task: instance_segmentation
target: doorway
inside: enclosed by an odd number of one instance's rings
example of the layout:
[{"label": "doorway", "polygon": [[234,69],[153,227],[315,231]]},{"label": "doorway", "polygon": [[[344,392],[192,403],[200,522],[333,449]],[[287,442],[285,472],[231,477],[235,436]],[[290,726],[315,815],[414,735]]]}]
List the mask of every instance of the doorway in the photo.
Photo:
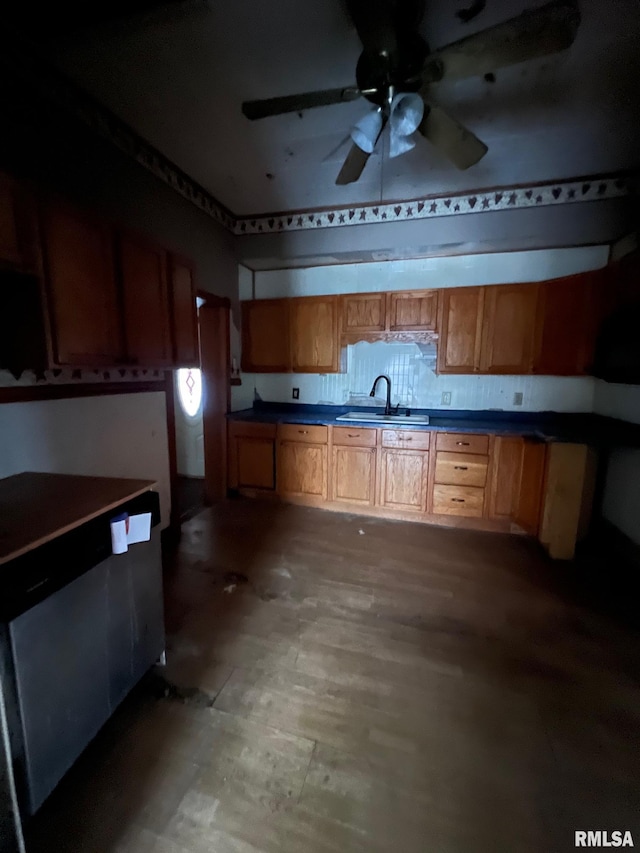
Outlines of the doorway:
[{"label": "doorway", "polygon": [[229,300],[198,290],[198,321],[200,348],[200,367],[183,368],[167,375],[167,405],[170,449],[172,514],[171,525],[177,534],[181,523],[191,518],[206,506],[226,497],[227,477],[227,464],[226,415],[230,406],[230,346],[229,342],[230,304]]},{"label": "doorway", "polygon": [[197,296],[202,300],[198,313],[202,378],[202,394],[205,502],[210,505],[227,497],[227,414],[230,408],[230,300],[199,291]]}]

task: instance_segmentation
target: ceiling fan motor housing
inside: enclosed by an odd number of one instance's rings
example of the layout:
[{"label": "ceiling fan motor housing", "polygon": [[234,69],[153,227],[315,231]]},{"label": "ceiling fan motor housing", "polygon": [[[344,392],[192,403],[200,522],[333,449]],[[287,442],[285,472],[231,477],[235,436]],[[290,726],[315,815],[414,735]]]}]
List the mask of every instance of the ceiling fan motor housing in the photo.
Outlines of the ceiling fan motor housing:
[{"label": "ceiling fan motor housing", "polygon": [[422,70],[429,51],[426,41],[416,33],[409,33],[398,40],[397,51],[390,55],[387,51],[375,51],[363,50],[358,60],[356,68],[356,80],[359,89],[364,91],[366,99],[378,106],[385,107],[388,103],[388,92],[391,86],[396,92],[418,92],[422,84]]}]

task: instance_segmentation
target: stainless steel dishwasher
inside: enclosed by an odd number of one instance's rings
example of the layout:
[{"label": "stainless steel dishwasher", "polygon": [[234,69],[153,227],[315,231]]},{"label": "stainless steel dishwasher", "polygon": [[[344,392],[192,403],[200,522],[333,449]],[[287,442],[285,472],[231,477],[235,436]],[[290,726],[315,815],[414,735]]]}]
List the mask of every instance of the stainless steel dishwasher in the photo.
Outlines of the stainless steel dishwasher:
[{"label": "stainless steel dishwasher", "polygon": [[18,795],[23,815],[35,812],[118,705],[164,651],[164,630],[158,494],[147,492],[118,507],[118,512],[152,512],[153,524],[150,541],[132,546],[126,554],[112,555],[109,520],[116,512],[110,511],[3,567],[9,593],[3,601],[1,640],[3,680]]}]

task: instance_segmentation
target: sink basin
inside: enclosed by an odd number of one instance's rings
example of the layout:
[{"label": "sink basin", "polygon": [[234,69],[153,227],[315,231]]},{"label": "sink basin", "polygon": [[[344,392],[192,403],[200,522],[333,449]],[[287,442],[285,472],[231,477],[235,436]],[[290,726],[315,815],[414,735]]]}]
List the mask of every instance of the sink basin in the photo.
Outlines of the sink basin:
[{"label": "sink basin", "polygon": [[397,414],[385,415],[384,413],[364,412],[351,411],[336,418],[337,421],[354,421],[372,423],[380,423],[391,424],[399,426],[414,424],[420,424],[425,425],[429,424],[429,415],[413,415]]}]

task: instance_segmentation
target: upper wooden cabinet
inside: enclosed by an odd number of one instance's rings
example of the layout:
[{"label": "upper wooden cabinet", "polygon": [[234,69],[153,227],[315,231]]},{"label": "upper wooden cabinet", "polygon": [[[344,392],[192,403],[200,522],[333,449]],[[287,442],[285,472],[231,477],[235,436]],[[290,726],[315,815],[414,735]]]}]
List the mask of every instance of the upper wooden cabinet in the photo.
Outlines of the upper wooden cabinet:
[{"label": "upper wooden cabinet", "polygon": [[123,294],[126,359],[128,364],[156,366],[169,366],[173,363],[169,322],[169,311],[167,277],[167,255],[164,249],[140,237],[125,233],[121,234],[118,242]]},{"label": "upper wooden cabinet", "polygon": [[36,196],[26,184],[0,173],[0,272],[7,287],[3,305],[23,331],[14,334],[6,317],[1,329],[0,368],[10,368],[16,375],[26,369],[120,367],[130,365],[153,368],[196,365],[199,361],[193,267],[188,260],[171,255],[145,238],[116,232],[112,225],[59,198],[48,195]]},{"label": "upper wooden cabinet", "polygon": [[539,304],[540,326],[537,350],[534,361],[534,373],[550,375],[579,375],[588,373],[593,364],[596,335],[599,318],[599,304],[601,293],[601,279],[596,273],[544,282],[539,287],[540,300]]},{"label": "upper wooden cabinet", "polygon": [[281,299],[247,301],[242,303],[242,369],[246,372],[286,372],[290,370],[289,315],[289,300]]},{"label": "upper wooden cabinet", "polygon": [[27,187],[10,176],[0,173],[0,268],[7,268],[24,272],[39,272],[39,254],[37,216],[35,200]]},{"label": "upper wooden cabinet", "polygon": [[169,258],[169,278],[171,327],[173,347],[173,360],[174,366],[194,366],[199,364],[200,360],[199,356],[198,333],[194,271],[192,264],[188,260],[171,254]]},{"label": "upper wooden cabinet", "polygon": [[386,328],[387,304],[387,293],[368,293],[366,294],[351,294],[341,297],[342,333],[346,335],[351,335],[361,332],[383,332]]},{"label": "upper wooden cabinet", "polygon": [[290,300],[290,322],[291,366],[292,372],[327,373],[339,373],[340,361],[340,345],[338,331],[338,298],[333,296],[295,298]]},{"label": "upper wooden cabinet", "polygon": [[[122,363],[123,357],[119,318],[118,289],[114,266],[114,246],[110,230],[101,223],[88,218],[86,214],[60,202],[50,202],[45,206],[43,217],[45,268],[54,364],[78,366],[112,365]],[[145,324],[148,320],[143,316],[140,321]]]},{"label": "upper wooden cabinet", "polygon": [[475,372],[479,370],[484,299],[484,287],[466,287],[446,289],[441,292],[439,328],[440,332],[437,367],[439,373],[458,373],[463,374]]},{"label": "upper wooden cabinet", "polygon": [[538,300],[539,287],[537,283],[532,284],[500,285],[485,288],[480,366],[480,371],[484,373],[513,374],[531,374],[536,343]]},{"label": "upper wooden cabinet", "polygon": [[392,293],[388,293],[388,331],[434,331],[437,326],[437,315],[438,291],[431,290],[427,291],[412,291]]},{"label": "upper wooden cabinet", "polygon": [[356,294],[345,295],[340,298],[341,316],[341,335],[346,343],[353,343],[359,340],[380,341],[406,340],[405,335],[412,332],[416,333],[416,339],[426,340],[426,333],[433,333],[429,336],[430,340],[437,329],[438,290],[417,290],[410,291]]}]

